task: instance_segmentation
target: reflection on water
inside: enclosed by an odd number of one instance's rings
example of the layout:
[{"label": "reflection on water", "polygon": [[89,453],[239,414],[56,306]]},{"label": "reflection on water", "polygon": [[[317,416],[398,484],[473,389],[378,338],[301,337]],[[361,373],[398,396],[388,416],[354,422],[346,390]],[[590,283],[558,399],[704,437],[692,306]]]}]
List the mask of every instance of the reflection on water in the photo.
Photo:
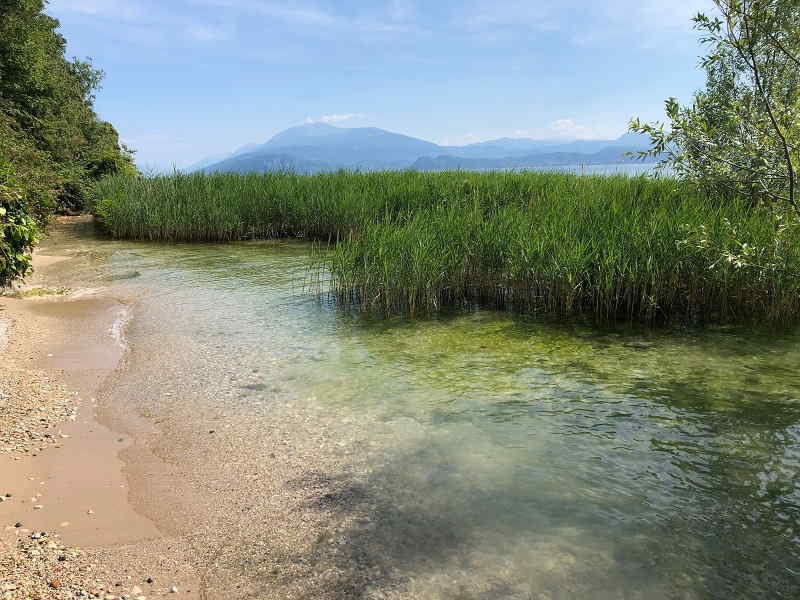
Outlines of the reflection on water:
[{"label": "reflection on water", "polygon": [[[146,346],[149,335],[166,329],[189,340],[225,377],[218,377],[215,398],[225,397],[226,409],[240,416],[241,440],[253,439],[296,414],[310,415],[319,461],[286,485],[304,490],[302,510],[315,511],[333,524],[299,555],[264,575],[252,564],[253,556],[233,553],[263,590],[282,585],[288,591],[299,581],[322,580],[335,598],[797,598],[800,595],[800,334],[797,332],[756,332],[726,327],[706,331],[599,330],[585,325],[554,325],[482,310],[419,321],[377,320],[340,312],[303,289],[309,248],[295,244],[153,245],[98,242],[116,274],[137,273],[134,284],[151,290],[142,301],[148,309],[133,334]],[[199,358],[186,359],[178,376],[210,387]],[[336,453],[350,466],[328,471],[324,457]],[[292,563],[292,576],[279,569]]]}]

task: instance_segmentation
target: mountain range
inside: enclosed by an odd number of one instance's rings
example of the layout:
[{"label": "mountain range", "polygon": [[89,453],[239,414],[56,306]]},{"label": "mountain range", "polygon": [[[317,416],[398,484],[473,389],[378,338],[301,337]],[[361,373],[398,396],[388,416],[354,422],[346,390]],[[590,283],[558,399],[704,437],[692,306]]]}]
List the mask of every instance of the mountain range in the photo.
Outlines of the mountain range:
[{"label": "mountain range", "polygon": [[300,173],[313,173],[343,169],[358,170],[413,169],[421,170],[470,169],[475,170],[587,164],[621,164],[635,161],[625,154],[648,149],[650,145],[647,136],[629,133],[612,140],[583,140],[569,141],[504,138],[462,146],[444,146],[416,138],[376,128],[342,128],[322,123],[310,123],[286,129],[263,144],[249,144],[227,155],[213,156],[188,167],[187,171],[221,172],[225,171],[242,173],[281,170],[288,170]]}]

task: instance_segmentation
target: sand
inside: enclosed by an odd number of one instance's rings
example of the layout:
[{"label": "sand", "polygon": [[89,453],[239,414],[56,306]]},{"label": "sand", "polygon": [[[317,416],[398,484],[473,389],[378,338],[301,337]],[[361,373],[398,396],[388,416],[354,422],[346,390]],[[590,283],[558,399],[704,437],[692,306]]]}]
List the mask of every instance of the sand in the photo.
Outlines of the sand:
[{"label": "sand", "polygon": [[[128,500],[131,492],[120,455],[133,442],[97,422],[95,399],[112,374],[123,366],[125,353],[123,330],[131,309],[125,300],[105,294],[103,288],[87,291],[77,287],[72,293],[0,298],[0,496],[0,598],[5,599],[95,597],[109,598],[173,596],[172,587],[177,587],[181,598],[200,598],[199,577],[187,558],[184,543],[164,535],[153,521],[139,514]],[[34,254],[35,274],[23,289],[49,287],[64,263],[75,258],[68,247],[63,255]]]}]

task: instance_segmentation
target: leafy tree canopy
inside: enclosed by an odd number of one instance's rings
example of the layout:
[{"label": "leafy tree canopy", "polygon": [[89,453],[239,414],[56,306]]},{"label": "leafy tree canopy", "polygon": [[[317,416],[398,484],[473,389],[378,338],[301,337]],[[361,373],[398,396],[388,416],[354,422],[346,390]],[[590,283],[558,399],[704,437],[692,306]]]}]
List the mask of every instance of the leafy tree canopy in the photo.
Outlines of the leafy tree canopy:
[{"label": "leafy tree canopy", "polygon": [[13,165],[18,172],[17,179],[24,188],[36,191],[37,214],[43,212],[47,203],[39,196],[49,189],[62,212],[81,210],[92,181],[106,174],[133,169],[131,153],[119,143],[118,135],[113,126],[98,119],[93,107],[94,94],[104,75],[87,61],[65,59],[65,39],[57,32],[59,22],[44,13],[44,0],[0,0],[0,161]]},{"label": "leafy tree canopy", "polygon": [[30,252],[40,229],[54,212],[72,213],[82,210],[95,181],[108,174],[135,172],[130,151],[120,144],[116,130],[108,123],[99,120],[93,108],[94,95],[104,75],[87,61],[65,59],[65,40],[58,32],[59,22],[45,14],[45,0],[0,0],[0,288],[26,274],[30,267]]},{"label": "leafy tree canopy", "polygon": [[711,192],[725,197],[745,196],[755,205],[769,205],[800,215],[798,171],[800,167],[800,3],[796,0],[715,0],[718,16],[696,15],[694,22],[708,51],[701,63],[707,74],[706,88],[695,94],[693,102],[685,107],[673,98],[666,101],[666,113],[670,123],[643,123],[637,119],[631,122],[631,130],[649,134],[653,142],[652,154],[666,153],[666,163],[680,175],[693,180]]}]

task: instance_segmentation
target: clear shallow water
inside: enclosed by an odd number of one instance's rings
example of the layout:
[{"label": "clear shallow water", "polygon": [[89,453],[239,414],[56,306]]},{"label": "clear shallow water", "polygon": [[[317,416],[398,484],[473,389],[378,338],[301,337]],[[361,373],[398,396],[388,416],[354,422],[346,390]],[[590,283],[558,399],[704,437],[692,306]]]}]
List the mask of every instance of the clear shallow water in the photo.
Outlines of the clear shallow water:
[{"label": "clear shallow water", "polygon": [[[295,586],[316,581],[315,598],[800,598],[800,335],[797,331],[755,332],[735,328],[673,333],[546,324],[487,311],[423,320],[376,320],[338,311],[303,288],[309,249],[300,245],[248,244],[174,246],[96,242],[97,251],[109,256],[110,280],[147,290],[128,336],[134,349],[131,380],[121,382],[121,395],[140,397],[140,411],[173,424],[171,440],[158,442],[160,455],[176,460],[196,442],[188,421],[214,418],[229,426],[229,440],[207,451],[228,454],[227,470],[209,460],[197,468],[222,503],[252,509],[243,522],[231,520],[231,528],[277,518],[275,504],[283,502],[286,529],[305,519],[317,536],[284,545],[279,527],[262,549],[238,542],[225,547],[224,568],[256,583],[239,597],[304,597]],[[273,469],[275,439],[291,448],[278,462],[304,471],[285,474],[283,488],[254,479],[240,495],[234,490],[245,469]],[[289,493],[293,481],[305,491],[296,498]],[[281,554],[268,548],[281,542]],[[259,566],[270,557],[269,572]],[[270,497],[262,506],[254,496]]]}]

